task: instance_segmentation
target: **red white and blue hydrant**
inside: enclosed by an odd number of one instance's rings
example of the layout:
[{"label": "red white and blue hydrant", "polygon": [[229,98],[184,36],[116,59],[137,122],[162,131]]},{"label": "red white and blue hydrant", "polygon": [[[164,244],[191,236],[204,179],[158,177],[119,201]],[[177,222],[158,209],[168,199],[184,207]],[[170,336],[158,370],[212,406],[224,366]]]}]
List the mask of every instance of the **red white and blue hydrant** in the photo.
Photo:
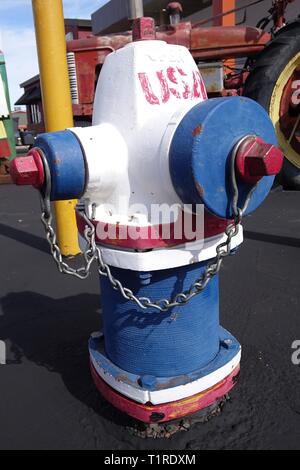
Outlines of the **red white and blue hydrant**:
[{"label": "red white and blue hydrant", "polygon": [[[81,199],[77,209],[78,229],[84,248],[87,241],[87,263],[98,257],[100,274],[103,332],[92,336],[89,345],[92,375],[101,394],[117,408],[144,423],[167,422],[203,410],[218,402],[233,387],[240,369],[241,347],[235,338],[219,324],[218,272],[223,258],[236,250],[243,240],[241,217],[252,212],[264,201],[282,164],[282,153],[277,149],[274,128],[266,112],[255,102],[243,97],[208,99],[199,70],[188,50],[184,47],[156,41],[153,20],[143,18],[136,21],[134,27],[134,42],[106,57],[99,79],[94,105],[93,125],[88,128],[76,128],[40,135],[27,157],[15,159],[10,171],[16,184],[31,184],[40,189],[45,203],[43,220],[49,232],[49,200]],[[50,241],[61,271],[67,271],[61,261],[50,231]],[[152,211],[153,207],[173,208],[165,218],[164,211]],[[188,223],[197,228],[191,234],[187,233]]]}]

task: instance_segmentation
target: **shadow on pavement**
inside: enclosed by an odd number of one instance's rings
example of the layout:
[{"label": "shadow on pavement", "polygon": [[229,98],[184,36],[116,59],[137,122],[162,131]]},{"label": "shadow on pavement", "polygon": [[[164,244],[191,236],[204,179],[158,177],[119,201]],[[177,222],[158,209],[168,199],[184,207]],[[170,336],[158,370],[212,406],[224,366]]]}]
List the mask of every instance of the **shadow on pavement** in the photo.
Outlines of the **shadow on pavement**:
[{"label": "shadow on pavement", "polygon": [[245,238],[248,239],[270,243],[299,248],[300,246],[300,238],[281,236],[270,234],[258,232],[251,231],[245,230],[244,233]]},{"label": "shadow on pavement", "polygon": [[32,292],[23,292],[14,294],[9,294],[1,299],[1,303],[3,314],[0,318],[1,339],[14,345],[8,353],[7,368],[11,364],[22,364],[25,358],[34,363],[60,375],[68,391],[75,397],[107,420],[125,426],[129,424],[130,420],[107,403],[97,391],[92,380],[89,369],[88,340],[91,333],[98,330],[101,325],[99,303],[99,296],[91,294],[82,294],[61,299],[55,299]]},{"label": "shadow on pavement", "polygon": [[46,239],[32,234],[22,230],[14,228],[10,226],[0,223],[0,235],[17,241],[18,242],[26,245],[43,252],[50,253],[50,248],[48,243]]}]

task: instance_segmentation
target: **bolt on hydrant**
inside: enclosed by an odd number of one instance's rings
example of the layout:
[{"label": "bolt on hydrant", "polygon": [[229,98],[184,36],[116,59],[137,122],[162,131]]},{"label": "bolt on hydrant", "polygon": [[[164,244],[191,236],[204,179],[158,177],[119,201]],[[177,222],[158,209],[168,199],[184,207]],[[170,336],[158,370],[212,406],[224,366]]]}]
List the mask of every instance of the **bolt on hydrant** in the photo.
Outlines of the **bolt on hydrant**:
[{"label": "bolt on hydrant", "polygon": [[[88,128],[76,128],[40,135],[27,157],[15,159],[11,166],[11,174],[16,184],[29,184],[40,190],[43,206],[42,219],[54,258],[61,272],[84,278],[88,277],[90,265],[96,260],[100,276],[103,331],[92,335],[89,346],[92,376],[99,391],[112,405],[139,421],[146,423],[167,423],[212,408],[233,388],[240,370],[241,347],[237,340],[219,324],[219,298],[218,275],[223,259],[236,251],[243,241],[242,218],[260,206],[270,191],[275,177],[282,167],[283,156],[277,145],[274,128],[265,110],[255,102],[243,97],[208,99],[199,70],[187,48],[155,40],[154,21],[150,18],[140,18],[134,22],[132,43],[108,56],[100,73],[94,105],[93,125]],[[53,229],[50,200],[80,199],[77,210],[78,229],[86,264],[79,270],[70,268],[60,254]],[[168,218],[163,210],[154,211],[152,207],[169,208]]]}]

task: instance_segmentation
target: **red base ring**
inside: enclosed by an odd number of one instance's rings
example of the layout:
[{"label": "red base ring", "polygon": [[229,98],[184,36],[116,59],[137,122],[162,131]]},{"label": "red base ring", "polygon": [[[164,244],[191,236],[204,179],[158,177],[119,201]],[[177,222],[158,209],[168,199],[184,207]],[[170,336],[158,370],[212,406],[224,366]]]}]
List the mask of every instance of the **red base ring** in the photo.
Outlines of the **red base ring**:
[{"label": "red base ring", "polygon": [[177,401],[159,405],[143,404],[138,403],[122,395],[113,389],[100,377],[91,363],[91,372],[96,386],[98,390],[102,395],[111,405],[137,420],[146,423],[162,423],[182,418],[200,411],[212,405],[219,400],[233,388],[237,380],[237,377],[240,371],[240,365],[228,376],[222,381],[217,384],[213,387],[205,391],[187,398]]}]

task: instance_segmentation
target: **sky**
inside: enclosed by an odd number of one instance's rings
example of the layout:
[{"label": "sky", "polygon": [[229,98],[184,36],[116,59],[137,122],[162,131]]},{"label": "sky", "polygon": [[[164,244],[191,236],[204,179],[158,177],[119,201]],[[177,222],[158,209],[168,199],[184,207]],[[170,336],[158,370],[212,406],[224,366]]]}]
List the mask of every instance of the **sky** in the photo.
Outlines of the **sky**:
[{"label": "sky", "polygon": [[[8,76],[9,86],[12,108],[14,104],[23,93],[23,89],[19,88],[19,84],[25,81],[38,73],[38,66],[33,19],[31,4],[31,0],[0,0],[0,48],[3,52],[5,57]],[[63,0],[64,14],[65,18],[71,18],[90,19],[92,13],[109,0]]]}]

